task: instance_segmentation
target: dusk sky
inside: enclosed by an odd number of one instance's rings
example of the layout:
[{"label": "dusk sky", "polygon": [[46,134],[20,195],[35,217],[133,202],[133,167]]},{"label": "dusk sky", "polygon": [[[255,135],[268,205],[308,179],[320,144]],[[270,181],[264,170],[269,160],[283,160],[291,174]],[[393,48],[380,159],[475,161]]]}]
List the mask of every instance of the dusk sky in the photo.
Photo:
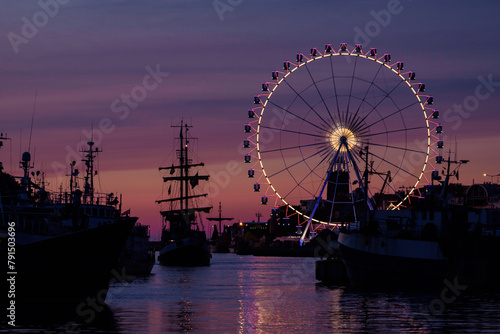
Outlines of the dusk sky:
[{"label": "dusk sky", "polygon": [[445,158],[450,147],[454,158],[456,137],[459,158],[471,161],[460,170],[460,182],[464,184],[479,183],[493,179],[482,174],[500,174],[500,65],[499,21],[500,3],[492,1],[271,1],[251,0],[182,1],[160,0],[47,0],[33,1],[5,0],[0,3],[0,130],[12,139],[0,152],[6,171],[19,175],[18,162],[22,151],[27,150],[34,102],[37,95],[31,147],[37,170],[45,171],[50,182],[49,188],[56,190],[68,180],[57,168],[77,159],[78,145],[94,127],[94,139],[103,150],[98,162],[100,190],[123,195],[123,209],[129,209],[144,224],[152,224],[153,238],[157,239],[162,220],[155,200],[162,198],[162,179],[157,167],[172,163],[173,139],[179,132],[170,127],[183,119],[192,124],[199,157],[205,164],[205,172],[212,175],[210,200],[214,208],[210,216],[217,215],[218,201],[222,202],[224,215],[251,222],[260,211],[267,220],[271,207],[260,205],[260,196],[252,191],[253,182],[248,179],[241,149],[248,109],[252,107],[253,96],[260,93],[260,83],[270,79],[271,71],[281,69],[284,60],[294,60],[297,52],[307,54],[312,46],[322,50],[328,42],[337,47],[342,41],[351,46],[360,42],[365,50],[375,46],[381,54],[391,52],[393,61],[404,60],[406,68],[416,72],[418,80],[426,83],[426,93],[434,97],[434,107],[440,110],[446,145]]}]

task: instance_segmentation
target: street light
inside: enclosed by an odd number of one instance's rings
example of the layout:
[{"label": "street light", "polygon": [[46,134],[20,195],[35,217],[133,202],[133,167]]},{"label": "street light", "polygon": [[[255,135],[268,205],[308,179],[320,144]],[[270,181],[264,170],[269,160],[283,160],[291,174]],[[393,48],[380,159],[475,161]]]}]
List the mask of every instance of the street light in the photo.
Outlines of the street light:
[{"label": "street light", "polygon": [[487,177],[491,177],[491,182],[490,180],[491,184],[493,181],[493,177],[497,177],[497,182],[499,182],[498,178],[500,175],[500,174],[492,175],[491,175],[484,173],[483,176]]}]

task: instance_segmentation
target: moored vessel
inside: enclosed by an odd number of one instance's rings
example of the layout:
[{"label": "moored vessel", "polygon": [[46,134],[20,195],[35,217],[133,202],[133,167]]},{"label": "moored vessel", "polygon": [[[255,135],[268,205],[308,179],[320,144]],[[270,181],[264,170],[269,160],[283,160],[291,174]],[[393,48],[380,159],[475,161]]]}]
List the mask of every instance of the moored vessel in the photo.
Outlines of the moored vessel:
[{"label": "moored vessel", "polygon": [[[438,186],[428,185],[422,189],[423,196],[416,198],[410,207],[398,210],[383,210],[374,212],[371,219],[357,228],[345,228],[341,230],[338,238],[341,256],[347,270],[351,284],[357,286],[421,287],[430,286],[443,286],[449,283],[470,288],[495,289],[500,278],[500,210],[495,203],[487,203],[486,196],[482,205],[474,204],[476,189],[486,189],[480,185],[465,186],[448,184],[450,175],[449,171],[443,184]],[[448,158],[448,170],[451,162]]]},{"label": "moored vessel", "polygon": [[155,256],[154,251],[150,245],[149,241],[150,237],[150,226],[136,223],[131,232],[128,238],[119,260],[119,267],[124,268],[127,275],[142,276],[150,274],[155,264]]},{"label": "moored vessel", "polygon": [[161,239],[163,244],[158,257],[159,264],[170,266],[209,266],[211,257],[209,245],[205,231],[198,229],[197,216],[200,212],[209,213],[213,206],[200,205],[195,200],[207,197],[207,193],[195,193],[194,188],[202,181],[208,181],[210,176],[192,172],[193,168],[204,166],[204,163],[193,163],[190,154],[190,140],[194,139],[187,134],[191,127],[181,120],[180,125],[172,126],[180,129],[179,138],[179,147],[176,151],[176,162],[170,167],[160,167],[159,170],[169,170],[169,175],[163,177],[163,181],[168,185],[167,198],[156,202],[165,206],[160,212],[163,218],[162,234]]},{"label": "moored vessel", "polygon": [[[23,176],[18,178],[6,173],[0,167],[1,211],[0,251],[7,259],[7,254],[13,254],[8,272],[1,272],[15,281],[13,295],[5,293],[7,303],[15,303],[19,310],[29,305],[62,304],[78,305],[88,298],[96,298],[104,303],[111,280],[124,280],[126,277],[114,269],[125,242],[137,218],[122,214],[118,201],[97,203],[99,197],[93,188],[93,163],[97,150],[92,150],[93,142],[89,141],[89,149],[85,151],[84,161],[87,167],[87,173],[85,178],[85,191],[80,191],[76,186],[68,193],[52,193],[46,190],[44,183],[38,184],[29,176],[32,166],[30,152],[23,153],[20,165],[23,170]],[[71,183],[76,182],[76,175],[73,170]]]},{"label": "moored vessel", "polygon": [[223,221],[230,221],[235,218],[222,217],[222,205],[219,201],[219,217],[210,217],[206,219],[209,221],[214,221],[219,223],[217,230],[217,225],[214,225],[214,230],[211,240],[211,253],[229,253],[230,239],[225,227],[221,226]]}]

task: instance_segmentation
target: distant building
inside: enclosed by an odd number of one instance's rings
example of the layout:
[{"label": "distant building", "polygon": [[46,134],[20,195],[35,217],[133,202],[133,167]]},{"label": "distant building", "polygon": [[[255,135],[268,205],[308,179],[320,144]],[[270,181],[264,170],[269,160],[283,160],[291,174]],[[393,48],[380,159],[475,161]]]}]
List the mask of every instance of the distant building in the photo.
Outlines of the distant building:
[{"label": "distant building", "polygon": [[268,234],[268,222],[239,222],[232,225],[232,232],[231,237],[239,237],[244,238],[249,235],[246,233],[251,233],[255,238],[259,239],[263,236]]},{"label": "distant building", "polygon": [[467,206],[481,208],[500,208],[500,185],[491,183],[484,183],[482,184],[473,184],[472,186],[468,187],[465,193],[465,203]]}]

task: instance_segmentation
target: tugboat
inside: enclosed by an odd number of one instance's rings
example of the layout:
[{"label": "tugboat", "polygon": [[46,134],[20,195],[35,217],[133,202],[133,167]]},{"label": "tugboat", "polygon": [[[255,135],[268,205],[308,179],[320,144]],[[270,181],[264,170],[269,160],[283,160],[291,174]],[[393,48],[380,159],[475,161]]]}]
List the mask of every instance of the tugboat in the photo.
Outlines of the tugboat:
[{"label": "tugboat", "polygon": [[[15,303],[19,311],[28,306],[39,305],[77,305],[84,302],[88,298],[97,298],[104,303],[111,279],[119,280],[126,277],[114,269],[127,238],[137,219],[121,213],[121,209],[117,202],[98,202],[102,198],[112,198],[112,196],[94,193],[93,184],[93,160],[97,151],[92,148],[93,143],[91,140],[84,161],[89,172],[85,180],[85,192],[73,188],[70,193],[53,194],[45,190],[44,185],[37,184],[31,177],[37,174],[29,172],[32,167],[30,152],[23,153],[20,165],[23,171],[23,176],[17,178],[4,172],[0,162],[0,253],[2,257],[12,259],[8,272],[2,271],[1,278],[5,282],[4,275],[15,279],[15,299],[3,300],[8,303]],[[8,138],[0,135],[0,142]],[[76,174],[73,170],[72,182]],[[5,291],[4,298],[9,295]]]},{"label": "tugboat", "polygon": [[211,257],[209,244],[204,230],[199,230],[195,215],[200,212],[209,213],[213,206],[198,207],[194,201],[209,194],[197,194],[193,191],[200,181],[208,181],[209,176],[191,172],[192,168],[204,166],[203,162],[194,164],[190,158],[189,139],[195,139],[188,136],[188,132],[191,127],[182,121],[179,125],[171,127],[180,128],[179,141],[179,147],[177,151],[177,165],[173,164],[169,167],[160,167],[159,170],[170,170],[169,176],[162,177],[165,183],[169,183],[168,192],[169,198],[156,201],[158,204],[163,203],[167,204],[166,208],[160,212],[163,218],[161,238],[163,245],[158,258],[160,264],[170,266],[209,266]]}]

